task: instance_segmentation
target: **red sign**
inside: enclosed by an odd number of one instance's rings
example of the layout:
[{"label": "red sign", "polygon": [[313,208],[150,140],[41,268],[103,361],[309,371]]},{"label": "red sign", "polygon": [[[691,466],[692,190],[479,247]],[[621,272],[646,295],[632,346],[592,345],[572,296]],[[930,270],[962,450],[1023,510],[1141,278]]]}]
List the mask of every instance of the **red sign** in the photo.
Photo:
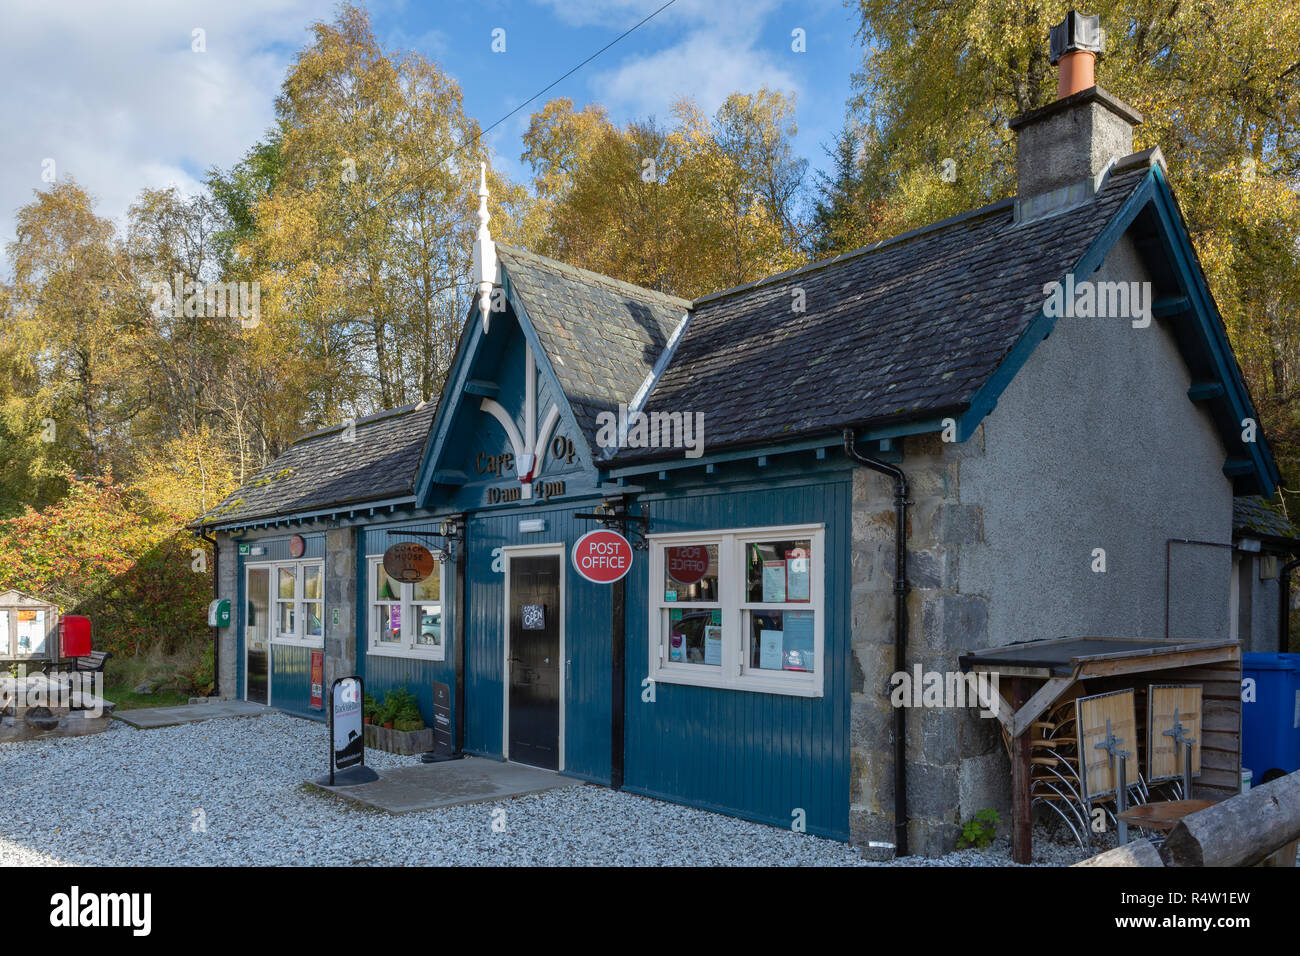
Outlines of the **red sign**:
[{"label": "red sign", "polygon": [[299,558],[304,555],[306,548],[306,544],[305,540],[301,535],[295,534],[289,538],[289,548],[290,556],[294,558]]},{"label": "red sign", "polygon": [[619,580],[627,574],[632,564],[632,547],[622,535],[610,530],[596,530],[583,535],[575,544],[572,551],[572,560],[575,570],[584,578],[595,583],[611,584]]},{"label": "red sign", "polygon": [[313,650],[311,654],[311,674],[310,707],[314,709],[323,709],[323,651]]},{"label": "red sign", "polygon": [[709,567],[710,559],[708,548],[701,546],[668,547],[665,551],[665,565],[667,573],[673,581],[688,585],[700,581],[705,575]]}]

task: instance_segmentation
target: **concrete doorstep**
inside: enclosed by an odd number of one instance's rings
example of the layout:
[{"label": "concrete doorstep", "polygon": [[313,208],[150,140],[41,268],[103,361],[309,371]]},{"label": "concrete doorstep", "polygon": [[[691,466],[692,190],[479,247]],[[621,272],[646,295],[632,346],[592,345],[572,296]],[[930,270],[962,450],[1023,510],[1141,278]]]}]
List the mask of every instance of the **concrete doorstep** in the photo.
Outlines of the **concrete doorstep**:
[{"label": "concrete doorstep", "polygon": [[396,814],[509,798],[560,788],[582,785],[582,781],[552,772],[522,765],[481,758],[467,757],[460,760],[404,767],[394,770],[379,771],[379,780],[350,786],[329,786],[309,781],[310,785],[367,806]]}]

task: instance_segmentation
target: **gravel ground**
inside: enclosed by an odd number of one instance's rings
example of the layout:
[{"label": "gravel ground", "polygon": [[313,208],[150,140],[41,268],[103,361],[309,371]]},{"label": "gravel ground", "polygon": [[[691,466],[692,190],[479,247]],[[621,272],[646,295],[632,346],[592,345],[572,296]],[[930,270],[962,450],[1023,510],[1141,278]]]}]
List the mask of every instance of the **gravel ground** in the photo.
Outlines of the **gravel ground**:
[{"label": "gravel ground", "polygon": [[[107,733],[0,745],[0,865],[353,865],[898,865],[869,863],[844,844],[593,786],[579,786],[503,801],[396,815],[365,808],[302,785],[322,773],[326,732],[320,724],[277,714],[256,718],[232,718],[142,732],[116,722]],[[907,859],[910,865],[1009,866],[1009,846],[1004,838],[984,851],[962,851],[935,860]],[[1085,854],[1036,834],[1036,863],[1072,863]],[[380,771],[419,761],[371,750],[366,762]],[[492,832],[492,812],[504,808],[506,832]]]}]

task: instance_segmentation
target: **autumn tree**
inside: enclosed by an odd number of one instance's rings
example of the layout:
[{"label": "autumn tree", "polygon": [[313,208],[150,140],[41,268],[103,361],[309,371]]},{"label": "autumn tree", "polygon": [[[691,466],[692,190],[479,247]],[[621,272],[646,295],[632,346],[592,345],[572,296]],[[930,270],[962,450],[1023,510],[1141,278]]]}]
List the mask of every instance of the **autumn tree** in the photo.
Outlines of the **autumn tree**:
[{"label": "autumn tree", "polygon": [[576,111],[569,99],[552,100],[530,118],[523,157],[534,173],[534,187],[546,222],[539,237],[539,250],[558,259],[642,285],[686,296],[695,296],[761,277],[799,263],[804,162],[793,154],[790,141],[796,130],[792,98],[765,88],[754,94],[733,94],[711,118],[688,99],[675,105],[672,125],[664,127],[651,118],[616,127],[599,106]]},{"label": "autumn tree", "polygon": [[36,417],[52,419],[52,428],[41,425],[42,440],[60,443],[69,458],[79,461],[88,471],[105,475],[130,449],[130,423],[148,404],[147,396],[138,386],[139,339],[144,330],[141,316],[146,296],[131,274],[129,261],[112,223],[96,214],[92,197],[70,178],[41,191],[16,213],[15,238],[6,248],[14,279],[7,291],[5,344],[11,349],[9,361],[27,385],[22,399],[30,412],[10,408],[7,418],[30,436]]},{"label": "autumn tree", "polygon": [[[1300,482],[1300,119],[1300,7],[1275,0],[1200,0],[1194,3],[1153,4],[1143,0],[1107,0],[1094,7],[1107,34],[1107,47],[1098,69],[1099,83],[1143,113],[1144,123],[1135,130],[1135,150],[1160,145],[1204,268],[1291,488]],[[860,0],[858,34],[865,47],[850,118],[865,147],[855,169],[857,202],[848,204],[823,187],[823,206],[829,210],[853,209],[867,229],[837,237],[832,228],[842,217],[822,217],[821,243],[826,250],[845,251],[840,243],[873,241],[1014,194],[1016,140],[1005,124],[1012,116],[1055,99],[1055,72],[1048,61],[1047,30],[1064,15],[1065,8],[1030,0],[943,0],[898,5],[887,0]]]}]

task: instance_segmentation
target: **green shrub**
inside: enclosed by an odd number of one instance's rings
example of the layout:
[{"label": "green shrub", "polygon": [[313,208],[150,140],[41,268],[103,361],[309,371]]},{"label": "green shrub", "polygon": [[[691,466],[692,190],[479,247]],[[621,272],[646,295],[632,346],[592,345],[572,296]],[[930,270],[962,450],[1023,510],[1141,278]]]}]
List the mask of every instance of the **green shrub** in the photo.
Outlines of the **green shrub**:
[{"label": "green shrub", "polygon": [[212,644],[208,643],[204,647],[199,664],[188,674],[191,687],[197,696],[210,696],[215,686],[214,671],[214,649]]},{"label": "green shrub", "polygon": [[977,812],[974,818],[962,825],[962,834],[957,843],[957,849],[964,849],[970,847],[982,849],[990,845],[996,835],[996,830],[999,820],[999,814],[994,810],[985,808]]},{"label": "green shrub", "polygon": [[411,730],[420,729],[424,726],[422,716],[419,710],[417,698],[404,685],[388,691],[379,707],[378,722],[383,723],[393,722],[395,729]]}]

